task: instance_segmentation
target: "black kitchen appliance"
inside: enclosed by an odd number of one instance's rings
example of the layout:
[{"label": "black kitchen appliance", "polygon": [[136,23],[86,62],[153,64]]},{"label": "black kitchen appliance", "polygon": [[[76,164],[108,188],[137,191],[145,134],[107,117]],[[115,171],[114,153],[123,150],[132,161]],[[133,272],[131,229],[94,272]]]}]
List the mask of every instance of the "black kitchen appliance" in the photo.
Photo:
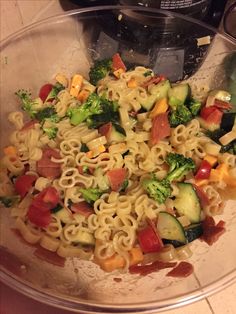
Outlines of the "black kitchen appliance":
[{"label": "black kitchen appliance", "polygon": [[220,23],[226,6],[227,0],[137,0],[139,1],[131,0],[60,0],[62,7],[66,10],[74,9],[80,7],[98,6],[107,5],[137,5],[145,7],[152,7],[158,9],[164,9],[172,11],[193,17],[203,21],[212,26],[218,27]]},{"label": "black kitchen appliance", "polygon": [[[119,52],[125,63],[130,67],[137,65],[142,65],[150,67],[157,73],[165,74],[172,82],[185,79],[194,74],[202,63],[206,55],[215,33],[198,24],[189,34],[190,29],[188,20],[180,20],[164,14],[153,14],[152,8],[172,11],[193,17],[206,22],[211,25],[217,27],[221,21],[227,0],[141,0],[137,1],[127,0],[73,0],[67,1],[61,0],[61,5],[65,10],[92,6],[99,6],[101,7],[114,4],[121,9],[107,14],[105,20],[103,11],[98,12],[92,22],[97,23],[97,33],[93,35],[97,46],[92,47],[96,52],[93,58],[101,59],[111,57],[112,54]],[[138,10],[128,10],[122,9],[124,5],[135,5],[141,7],[150,8],[145,14]],[[207,38],[206,44],[198,45],[198,38]]]}]

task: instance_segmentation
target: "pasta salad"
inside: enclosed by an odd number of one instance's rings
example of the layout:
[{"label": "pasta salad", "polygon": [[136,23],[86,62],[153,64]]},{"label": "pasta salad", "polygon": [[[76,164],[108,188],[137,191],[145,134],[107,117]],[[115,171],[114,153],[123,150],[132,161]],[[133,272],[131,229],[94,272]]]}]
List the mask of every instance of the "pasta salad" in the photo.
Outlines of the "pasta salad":
[{"label": "pasta salad", "polygon": [[236,188],[236,132],[235,113],[231,111],[230,94],[222,90],[211,90],[203,101],[194,96],[189,84],[184,82],[173,84],[164,76],[154,74],[152,70],[139,65],[128,70],[118,53],[110,59],[96,61],[89,73],[89,81],[77,73],[70,79],[63,74],[57,74],[53,84],[48,83],[41,87],[38,98],[33,98],[28,90],[19,90],[16,94],[20,101],[21,110],[11,112],[7,118],[16,128],[10,135],[10,144],[4,148],[0,166],[0,202],[11,210],[11,215],[15,220],[15,226],[25,241],[31,244],[38,244],[47,251],[55,252],[61,258],[73,257],[95,261],[104,271],[110,272],[118,269],[144,275],[163,268],[171,268],[168,276],[189,276],[193,271],[193,266],[186,261],[192,254],[190,243],[199,238],[211,246],[225,231],[225,224],[222,220],[216,223],[213,216],[222,213],[225,200],[222,195],[222,191]]}]

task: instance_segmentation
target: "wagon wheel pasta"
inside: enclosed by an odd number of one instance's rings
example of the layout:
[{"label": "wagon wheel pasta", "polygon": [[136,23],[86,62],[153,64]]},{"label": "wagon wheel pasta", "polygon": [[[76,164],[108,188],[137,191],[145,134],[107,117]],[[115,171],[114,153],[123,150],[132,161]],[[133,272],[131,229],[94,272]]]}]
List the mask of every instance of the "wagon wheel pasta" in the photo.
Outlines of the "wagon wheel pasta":
[{"label": "wagon wheel pasta", "polygon": [[[209,133],[212,128],[211,120],[204,116],[205,102],[192,99],[190,86],[186,83],[171,85],[167,78],[155,75],[150,69],[140,66],[128,70],[122,65],[118,70],[111,66],[105,75],[96,82],[87,80],[77,73],[71,79],[64,77],[63,82],[71,81],[69,85],[56,82],[46,96],[34,99],[26,90],[17,91],[23,109],[29,116],[28,120],[19,109],[9,114],[8,119],[15,129],[9,136],[10,145],[3,149],[4,155],[1,161],[0,190],[0,200],[5,206],[10,207],[18,229],[25,240],[33,244],[38,243],[44,248],[54,252],[63,257],[73,257],[93,260],[106,271],[118,269],[127,270],[137,264],[148,265],[155,259],[164,262],[187,259],[193,254],[188,243],[199,237],[203,237],[207,227],[206,220],[222,212],[224,203],[220,193],[223,189],[236,187],[235,139],[231,137],[227,152],[219,140],[213,140]],[[222,115],[232,107],[229,102],[222,105],[219,92],[215,92],[216,108]],[[189,198],[190,206],[196,206],[189,210],[184,206],[183,197]],[[174,238],[173,226],[179,230]],[[145,238],[150,237],[151,243],[146,243]],[[216,226],[215,222],[211,219],[211,225]],[[224,228],[222,223],[220,227],[223,234]]]}]

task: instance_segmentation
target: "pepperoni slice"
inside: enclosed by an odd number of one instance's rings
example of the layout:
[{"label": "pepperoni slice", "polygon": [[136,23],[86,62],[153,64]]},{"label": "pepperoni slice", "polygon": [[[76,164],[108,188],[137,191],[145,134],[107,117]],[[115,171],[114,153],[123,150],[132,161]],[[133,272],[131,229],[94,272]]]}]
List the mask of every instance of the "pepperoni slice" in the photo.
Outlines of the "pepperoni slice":
[{"label": "pepperoni slice", "polygon": [[88,217],[92,214],[94,213],[93,207],[85,201],[82,201],[75,204],[72,204],[70,208],[72,212],[78,213],[86,217]]},{"label": "pepperoni slice", "polygon": [[135,274],[139,274],[143,276],[147,275],[155,271],[162,270],[162,269],[175,267],[178,264],[175,262],[168,262],[156,261],[152,263],[147,265],[134,265],[129,267],[129,269],[130,273]]},{"label": "pepperoni slice", "polygon": [[119,190],[121,187],[126,178],[126,169],[122,168],[119,168],[110,170],[107,172],[107,176],[109,180],[111,188],[114,191],[119,191]]},{"label": "pepperoni slice", "polygon": [[199,238],[204,241],[210,246],[214,244],[219,238],[221,235],[225,233],[225,222],[221,220],[217,223],[219,224],[215,224],[213,217],[211,217],[207,216],[203,222],[202,224],[203,228],[203,235]]},{"label": "pepperoni slice", "polygon": [[37,168],[37,172],[42,176],[50,179],[54,179],[59,177],[61,173],[61,165],[58,163],[53,162],[50,157],[54,157],[55,159],[59,159],[61,158],[59,152],[55,150],[50,148],[46,148],[43,152],[42,158],[37,162],[36,166]]},{"label": "pepperoni slice", "polygon": [[168,116],[168,112],[159,114],[153,118],[152,122],[151,135],[151,145],[155,145],[156,144],[161,140],[169,136],[170,136],[171,132],[170,123],[169,125]]},{"label": "pepperoni slice", "polygon": [[35,124],[39,122],[35,119],[33,120],[31,120],[27,121],[21,129],[20,131],[27,131],[33,128],[34,128]]},{"label": "pepperoni slice", "polygon": [[52,252],[43,248],[39,246],[34,252],[34,255],[40,259],[56,266],[63,267],[64,267],[65,263],[65,258],[59,256],[56,252]]},{"label": "pepperoni slice", "polygon": [[193,265],[187,262],[180,262],[176,267],[169,272],[168,271],[167,276],[172,277],[180,277],[178,278],[186,277],[190,276],[193,272],[194,270]]},{"label": "pepperoni slice", "polygon": [[160,82],[165,80],[166,78],[162,75],[158,76],[155,76],[151,78],[142,84],[142,87],[146,88],[147,87],[152,84],[158,84]]}]

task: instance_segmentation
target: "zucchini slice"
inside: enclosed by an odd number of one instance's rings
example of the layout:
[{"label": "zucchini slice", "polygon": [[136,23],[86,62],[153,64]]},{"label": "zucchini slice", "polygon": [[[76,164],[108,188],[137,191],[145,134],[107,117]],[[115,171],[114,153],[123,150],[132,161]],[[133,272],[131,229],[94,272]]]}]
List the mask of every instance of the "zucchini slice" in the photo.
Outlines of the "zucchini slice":
[{"label": "zucchini slice", "polygon": [[227,112],[225,113],[224,113],[222,117],[221,122],[220,128],[226,131],[226,132],[230,132],[232,129],[236,124],[236,112]]},{"label": "zucchini slice", "polygon": [[[161,238],[169,241],[169,240],[173,241],[177,243],[178,242],[182,245],[186,244],[187,241],[185,236],[185,232],[183,227],[176,217],[167,212],[160,212],[158,215],[157,229],[159,234]],[[167,242],[170,243],[172,242]]]},{"label": "zucchini slice", "polygon": [[172,87],[168,92],[168,97],[173,101],[174,99],[178,100],[183,104],[184,104],[186,100],[191,94],[191,90],[189,84],[185,83],[187,84],[179,84],[172,86]]},{"label": "zucchini slice", "polygon": [[160,99],[163,98],[167,97],[168,93],[168,92],[171,87],[169,80],[166,80],[162,81],[156,85],[152,86],[150,89],[150,94],[144,102],[142,102],[141,106],[148,111],[150,111],[152,108],[155,102]]},{"label": "zucchini slice", "polygon": [[116,142],[115,143],[123,142],[125,138],[125,132],[123,128],[117,125],[112,125],[112,127],[108,140],[109,144],[110,143]]},{"label": "zucchini slice", "polygon": [[192,224],[189,226],[185,228],[185,235],[188,243],[193,241],[198,238],[203,234],[203,228],[201,223],[197,223],[199,224]]},{"label": "zucchini slice", "polygon": [[156,96],[156,100],[167,97],[168,93],[168,92],[171,88],[171,86],[169,80],[165,80],[163,81],[162,81],[150,88],[150,92],[151,94]]},{"label": "zucchini slice", "polygon": [[192,223],[196,223],[200,222],[201,214],[201,209],[200,202],[196,193],[191,183],[178,183],[177,185],[179,189],[179,192],[174,201],[174,206],[180,216],[184,215],[188,217],[188,218]]},{"label": "zucchini slice", "polygon": [[77,244],[78,243],[82,244],[83,245],[89,245],[94,246],[95,244],[95,240],[94,236],[90,233],[86,231],[80,230],[79,229],[77,233],[74,237],[73,243]]}]

